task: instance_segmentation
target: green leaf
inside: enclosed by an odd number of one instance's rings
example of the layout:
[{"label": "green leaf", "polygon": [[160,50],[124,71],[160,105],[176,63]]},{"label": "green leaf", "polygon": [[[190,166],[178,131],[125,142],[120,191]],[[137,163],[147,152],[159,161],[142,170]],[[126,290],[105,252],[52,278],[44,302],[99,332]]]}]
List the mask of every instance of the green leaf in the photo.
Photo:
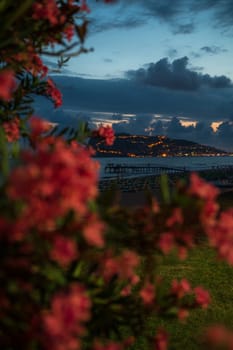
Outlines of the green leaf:
[{"label": "green leaf", "polygon": [[11,153],[14,158],[18,158],[20,150],[20,147],[19,142],[13,142],[11,145]]},{"label": "green leaf", "polygon": [[161,191],[162,197],[163,200],[165,204],[169,204],[171,200],[170,195],[170,193],[168,181],[168,175],[166,174],[162,174],[160,178]]},{"label": "green leaf", "polygon": [[19,18],[28,10],[31,5],[32,7],[33,1],[34,0],[25,0],[23,1],[18,3],[17,11],[13,11],[12,15],[11,16],[8,20],[7,22],[7,26],[9,27]]},{"label": "green leaf", "polygon": [[64,285],[66,282],[66,280],[62,269],[59,267],[51,265],[47,265],[44,270],[44,274],[50,282],[52,282],[56,283],[60,285]]},{"label": "green leaf", "polygon": [[91,212],[96,212],[97,210],[97,205],[95,201],[89,201],[88,203],[88,207]]},{"label": "green leaf", "polygon": [[0,126],[0,169],[3,176],[3,177],[7,177],[7,176],[9,172],[9,157],[8,146],[5,133],[3,128],[4,127]]}]

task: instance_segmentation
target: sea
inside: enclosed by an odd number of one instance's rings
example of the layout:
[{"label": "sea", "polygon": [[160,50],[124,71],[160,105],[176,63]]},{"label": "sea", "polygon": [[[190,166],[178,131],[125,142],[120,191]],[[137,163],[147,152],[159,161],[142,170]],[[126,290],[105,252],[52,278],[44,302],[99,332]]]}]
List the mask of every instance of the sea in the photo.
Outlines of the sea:
[{"label": "sea", "polygon": [[[216,168],[231,167],[233,172],[233,156],[201,156],[197,157],[164,157],[166,158],[158,157],[145,157],[141,158],[121,157],[94,157],[100,164],[100,179],[116,177],[116,174],[109,174],[105,173],[105,167],[109,165],[134,166],[150,166],[161,167],[178,168],[185,169],[189,171],[198,171]],[[142,176],[142,173],[138,173],[133,176]],[[127,176],[126,174],[122,176]]]}]

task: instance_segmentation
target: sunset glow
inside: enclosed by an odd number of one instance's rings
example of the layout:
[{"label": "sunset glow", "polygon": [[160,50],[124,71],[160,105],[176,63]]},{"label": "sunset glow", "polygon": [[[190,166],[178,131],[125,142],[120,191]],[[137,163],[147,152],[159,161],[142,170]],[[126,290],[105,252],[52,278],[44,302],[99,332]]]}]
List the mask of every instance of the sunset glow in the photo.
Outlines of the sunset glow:
[{"label": "sunset glow", "polygon": [[212,122],[211,124],[211,128],[212,128],[214,132],[216,132],[218,128],[223,122],[222,121],[218,121],[216,122]]},{"label": "sunset glow", "polygon": [[196,127],[197,121],[192,121],[180,120],[181,125],[185,127],[193,126]]}]

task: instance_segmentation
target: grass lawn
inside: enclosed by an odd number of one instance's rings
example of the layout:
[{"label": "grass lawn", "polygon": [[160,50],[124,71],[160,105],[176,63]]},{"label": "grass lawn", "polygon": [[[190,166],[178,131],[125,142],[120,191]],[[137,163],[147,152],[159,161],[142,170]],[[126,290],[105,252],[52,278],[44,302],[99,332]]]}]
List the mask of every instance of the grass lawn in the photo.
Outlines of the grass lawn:
[{"label": "grass lawn", "polygon": [[166,279],[171,280],[175,278],[187,278],[193,286],[201,285],[210,291],[212,300],[211,304],[207,310],[194,310],[184,324],[171,320],[161,321],[160,324],[166,328],[170,334],[171,349],[200,349],[201,347],[199,340],[201,336],[203,328],[211,324],[221,323],[233,327],[233,268],[224,263],[217,260],[215,254],[210,248],[204,246],[199,249],[197,249],[191,253],[189,258],[185,261],[175,264],[173,260],[168,258],[160,265],[158,270],[161,275],[166,277]]},{"label": "grass lawn", "polygon": [[[170,281],[175,278],[179,279],[183,278],[187,278],[193,286],[201,285],[210,292],[212,301],[208,309],[193,310],[184,324],[173,319],[159,320],[152,320],[148,326],[152,334],[158,326],[162,326],[167,329],[170,336],[169,344],[169,349],[186,350],[192,350],[203,349],[200,339],[204,329],[209,325],[221,323],[233,328],[233,266],[231,267],[226,263],[218,260],[214,251],[203,244],[200,248],[193,250],[190,254],[187,260],[179,262],[172,257],[166,257],[158,267],[158,274],[165,277],[166,280]],[[233,192],[220,195],[219,202],[224,209],[233,205]],[[134,350],[146,349],[142,340],[141,344],[135,345]]]}]

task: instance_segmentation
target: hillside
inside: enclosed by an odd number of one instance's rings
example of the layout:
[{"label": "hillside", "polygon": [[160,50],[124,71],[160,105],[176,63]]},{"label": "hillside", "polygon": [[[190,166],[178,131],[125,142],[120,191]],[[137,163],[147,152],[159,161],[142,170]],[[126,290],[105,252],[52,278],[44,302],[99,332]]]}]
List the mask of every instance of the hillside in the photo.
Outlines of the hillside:
[{"label": "hillside", "polygon": [[222,155],[227,155],[228,153],[224,151],[209,146],[201,145],[200,144],[185,140],[172,139],[165,136],[151,136],[129,135],[118,134],[114,143],[113,146],[106,146],[104,141],[97,138],[92,138],[89,143],[96,151],[96,156],[101,157],[144,157],[148,156],[155,157],[180,156],[203,156],[207,155],[211,156]]}]

